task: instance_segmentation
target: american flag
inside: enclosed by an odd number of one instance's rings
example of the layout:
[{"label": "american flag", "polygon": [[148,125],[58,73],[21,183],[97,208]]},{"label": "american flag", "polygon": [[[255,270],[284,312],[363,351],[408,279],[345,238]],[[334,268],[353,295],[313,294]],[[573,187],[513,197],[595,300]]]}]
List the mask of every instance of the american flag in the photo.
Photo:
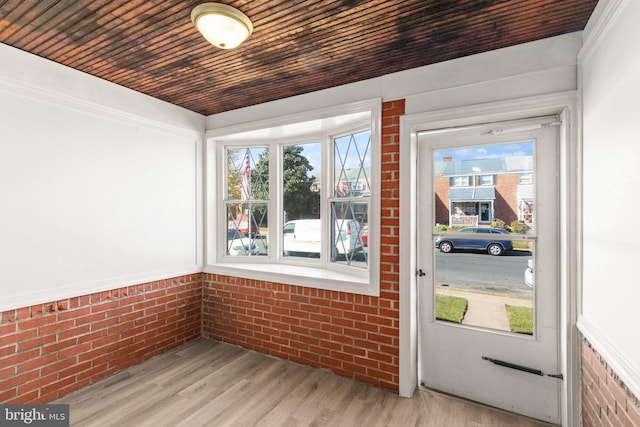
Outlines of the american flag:
[{"label": "american flag", "polygon": [[241,200],[249,200],[251,196],[250,172],[249,159],[249,151],[247,150],[244,157],[243,161],[242,170],[242,191]]}]

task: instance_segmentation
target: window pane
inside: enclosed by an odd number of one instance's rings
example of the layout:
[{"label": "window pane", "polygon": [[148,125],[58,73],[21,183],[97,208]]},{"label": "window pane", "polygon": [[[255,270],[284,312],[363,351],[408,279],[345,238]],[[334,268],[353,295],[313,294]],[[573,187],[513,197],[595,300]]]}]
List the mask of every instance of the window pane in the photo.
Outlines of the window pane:
[{"label": "window pane", "polygon": [[370,131],[359,132],[334,139],[334,160],[335,172],[334,179],[335,197],[369,197],[371,188],[370,173],[371,175],[371,163],[370,150],[371,138]]},{"label": "window pane", "polygon": [[320,219],[320,178],[314,174],[320,171],[320,143],[283,146],[283,202],[285,222],[293,220],[308,219]]},{"label": "window pane", "polygon": [[227,200],[268,200],[268,195],[269,191],[268,184],[268,148],[234,148],[232,149],[227,149]]},{"label": "window pane", "polygon": [[268,234],[267,213],[268,209],[267,201],[269,197],[268,178],[268,148],[230,148],[226,150],[227,156],[227,193],[225,202],[227,223],[227,234],[226,255],[233,256],[247,256],[268,255],[268,250],[265,239]]},{"label": "window pane", "polygon": [[[530,179],[523,182],[522,176],[534,177],[533,164],[534,142],[469,147],[457,150],[434,151],[434,201],[436,222],[433,235],[434,252],[435,317],[440,320],[459,322],[470,326],[495,328],[504,331],[531,335],[533,331],[535,285],[533,281],[532,266],[535,261],[535,234],[533,230],[534,184]],[[461,318],[451,319],[444,316],[456,298],[473,309],[460,311]],[[471,174],[470,187],[454,187],[457,174]],[[517,240],[526,234],[528,240]]]},{"label": "window pane", "polygon": [[362,268],[367,268],[368,264],[368,202],[341,201],[331,202],[332,243],[334,242],[331,248],[330,260],[338,264],[349,265]]},{"label": "window pane", "polygon": [[267,203],[255,202],[234,203],[227,203],[226,213],[228,218],[227,227],[227,250],[226,255],[237,256],[247,256],[268,255],[267,239],[268,228],[262,225],[266,223],[267,213]]},{"label": "window pane", "polygon": [[282,147],[283,204],[285,224],[283,228],[283,256],[287,257],[291,256],[319,258],[321,252],[322,244],[320,207],[321,185],[321,146],[320,142],[306,144],[288,145]]}]

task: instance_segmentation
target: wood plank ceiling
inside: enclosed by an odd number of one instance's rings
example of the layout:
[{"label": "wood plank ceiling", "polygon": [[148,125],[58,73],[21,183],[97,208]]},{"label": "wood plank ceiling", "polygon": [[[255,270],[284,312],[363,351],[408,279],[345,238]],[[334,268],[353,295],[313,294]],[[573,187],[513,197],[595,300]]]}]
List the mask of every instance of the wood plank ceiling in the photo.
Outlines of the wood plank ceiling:
[{"label": "wood plank ceiling", "polygon": [[68,66],[202,114],[208,115],[349,83],[434,63],[583,29],[598,0],[412,0],[396,1],[374,0],[226,0],[220,1],[242,10],[254,23],[254,34],[236,50],[220,50],[208,44],[190,22],[190,10],[200,2],[177,0],[155,1],[131,0],[0,0],[0,42]]}]

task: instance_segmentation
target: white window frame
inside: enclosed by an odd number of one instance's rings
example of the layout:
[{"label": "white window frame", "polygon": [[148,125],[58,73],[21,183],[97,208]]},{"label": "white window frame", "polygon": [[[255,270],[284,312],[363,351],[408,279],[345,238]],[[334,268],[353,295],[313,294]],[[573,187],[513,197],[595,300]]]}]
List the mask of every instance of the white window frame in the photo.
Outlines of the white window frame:
[{"label": "white window frame", "polygon": [[[381,99],[373,99],[330,108],[302,113],[208,131],[205,136],[205,263],[204,272],[245,278],[374,296],[379,296],[380,199],[381,137]],[[277,249],[282,243],[282,233],[274,228],[270,230],[269,240],[278,239],[275,249],[270,249],[268,257],[257,257],[225,256],[226,240],[217,238],[221,232],[220,221],[226,221],[223,200],[226,178],[225,147],[264,146],[269,143],[270,165],[280,164],[281,148],[286,145],[323,141],[322,168],[322,189],[331,189],[333,176],[328,170],[328,165],[333,163],[333,144],[323,142],[336,136],[351,132],[355,133],[368,128],[371,133],[371,179],[373,186],[369,200],[369,220],[368,269],[317,260],[306,262],[282,257]],[[269,224],[277,224],[282,221],[282,201],[277,200],[282,193],[282,178],[280,168],[270,168],[269,175],[271,203],[268,210]],[[327,214],[328,199],[326,191],[322,196],[321,209]],[[313,130],[298,125],[303,123],[313,124]],[[287,132],[294,129],[293,137]],[[263,139],[259,135],[266,135]]]}]

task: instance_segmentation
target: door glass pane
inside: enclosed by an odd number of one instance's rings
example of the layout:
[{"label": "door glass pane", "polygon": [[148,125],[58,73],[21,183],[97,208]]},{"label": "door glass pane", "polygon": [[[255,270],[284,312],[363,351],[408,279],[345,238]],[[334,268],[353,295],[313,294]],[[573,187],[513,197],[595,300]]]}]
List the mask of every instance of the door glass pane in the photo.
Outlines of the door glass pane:
[{"label": "door glass pane", "polygon": [[[434,151],[434,213],[436,221],[433,234],[435,248],[434,273],[436,320],[530,335],[534,333],[534,299],[533,266],[535,254],[535,176],[533,156],[534,142],[528,142],[469,147]],[[469,178],[464,180],[456,178],[462,176]]]}]

